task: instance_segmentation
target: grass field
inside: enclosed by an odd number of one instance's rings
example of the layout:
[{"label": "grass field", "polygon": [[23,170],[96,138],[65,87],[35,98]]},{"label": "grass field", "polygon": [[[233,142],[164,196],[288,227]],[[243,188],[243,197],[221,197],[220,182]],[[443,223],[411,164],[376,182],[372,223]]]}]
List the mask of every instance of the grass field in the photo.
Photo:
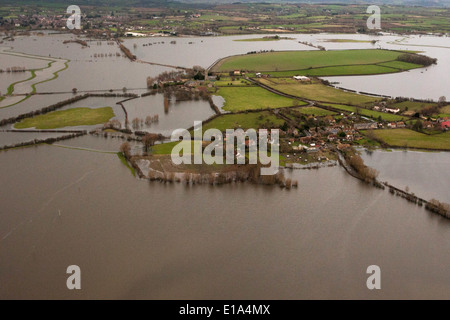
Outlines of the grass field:
[{"label": "grass field", "polygon": [[428,103],[409,101],[405,101],[403,102],[394,104],[389,107],[393,108],[397,108],[401,110],[402,111],[407,111],[405,110],[412,111],[419,111],[430,105],[435,105],[432,103]]},{"label": "grass field", "polygon": [[441,112],[448,114],[450,114],[450,105],[448,105],[444,107],[441,109]]},{"label": "grass field", "polygon": [[407,117],[403,117],[398,115],[375,111],[366,109],[343,105],[333,104],[325,104],[323,105],[328,106],[344,111],[357,113],[355,112],[359,112],[360,115],[377,119],[380,117],[384,120],[389,121],[401,121],[409,119]]},{"label": "grass field", "polygon": [[286,71],[270,72],[271,77],[289,77],[301,75],[306,76],[314,76],[318,77],[323,76],[333,76],[356,75],[365,75],[382,74],[399,72],[401,70],[390,67],[379,65],[369,64],[371,65],[364,65],[342,66],[324,67],[309,69],[290,71]]},{"label": "grass field", "polygon": [[355,105],[361,105],[381,100],[378,98],[347,92],[324,85],[317,80],[313,80],[312,83],[301,83],[294,79],[282,78],[272,78],[270,79],[260,79],[260,82],[277,90],[284,93],[303,98],[322,102],[350,104]]},{"label": "grass field", "polygon": [[[180,141],[174,141],[176,142],[172,142],[160,144],[152,146],[151,151],[152,154],[155,155],[169,155],[171,154],[174,147],[180,143],[186,144],[190,142]],[[193,150],[193,142],[191,142],[191,150]]]},{"label": "grass field", "polygon": [[450,150],[450,132],[442,133],[443,134],[428,135],[420,133],[407,129],[389,129],[385,130],[375,130],[371,133],[378,139],[383,141],[390,146],[397,147],[403,147],[423,149]]},{"label": "grass field", "polygon": [[284,125],[284,120],[278,118],[272,114],[267,111],[261,112],[253,112],[245,114],[226,114],[215,119],[203,125],[203,130],[213,129],[217,129],[223,132],[229,129],[234,129],[238,128],[247,129],[254,129],[256,130],[263,127],[270,128]]},{"label": "grass field", "polygon": [[337,113],[328,110],[316,107],[301,107],[299,108],[298,108],[293,109],[305,115],[320,116],[334,115]]},{"label": "grass field", "polygon": [[278,71],[282,71],[303,70],[311,68],[316,68],[338,66],[367,65],[395,61],[401,52],[385,50],[369,49],[361,50],[347,50],[325,51],[296,51],[274,52],[235,56],[226,58],[219,62],[213,69],[214,72],[238,70],[245,70],[265,72]]},{"label": "grass field", "polygon": [[[294,105],[294,100],[284,97],[275,94],[259,87],[228,87],[220,87],[217,93],[225,99],[225,104],[223,109],[227,111],[237,111],[252,110],[274,108],[288,107]],[[305,103],[303,102],[299,101],[300,106]]]},{"label": "grass field", "polygon": [[450,117],[450,105],[448,105],[446,106],[441,109],[441,113],[439,115],[441,118]]},{"label": "grass field", "polygon": [[47,114],[25,119],[13,126],[17,129],[21,129],[34,128],[43,130],[46,129],[54,129],[75,126],[84,126],[102,124],[114,117],[115,115],[111,107],[106,107],[95,109],[85,108],[76,108],[60,111],[55,111]]},{"label": "grass field", "polygon": [[216,87],[227,86],[242,86],[253,85],[249,81],[242,78],[238,78],[238,77],[233,81],[231,77],[224,77],[222,76],[220,80],[214,82],[214,84]]},{"label": "grass field", "polygon": [[386,62],[378,64],[380,66],[384,66],[401,70],[408,70],[422,67],[422,65],[419,65],[405,62],[401,61],[389,61],[391,62]]}]

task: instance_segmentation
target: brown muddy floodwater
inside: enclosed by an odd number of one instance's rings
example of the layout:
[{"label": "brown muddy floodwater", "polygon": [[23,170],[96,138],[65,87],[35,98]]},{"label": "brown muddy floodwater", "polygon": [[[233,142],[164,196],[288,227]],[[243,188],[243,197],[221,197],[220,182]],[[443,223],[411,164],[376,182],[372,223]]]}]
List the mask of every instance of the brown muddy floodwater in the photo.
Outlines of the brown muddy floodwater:
[{"label": "brown muddy floodwater", "polygon": [[[339,167],[316,170],[299,170],[288,174],[299,180],[299,188],[289,191],[278,188],[240,184],[217,187],[205,186],[188,187],[176,184],[163,184],[137,180],[115,155],[60,148],[55,146],[39,146],[0,153],[1,200],[0,221],[0,299],[15,298],[162,299],[268,299],[427,298],[450,299],[450,276],[448,269],[450,258],[450,222],[390,194],[363,184],[348,175]],[[382,274],[382,290],[375,292],[366,289],[366,268],[372,264],[380,265]],[[66,268],[70,265],[81,266],[82,290],[76,292],[66,289]],[[77,145],[89,145],[91,137],[77,138]]]}]

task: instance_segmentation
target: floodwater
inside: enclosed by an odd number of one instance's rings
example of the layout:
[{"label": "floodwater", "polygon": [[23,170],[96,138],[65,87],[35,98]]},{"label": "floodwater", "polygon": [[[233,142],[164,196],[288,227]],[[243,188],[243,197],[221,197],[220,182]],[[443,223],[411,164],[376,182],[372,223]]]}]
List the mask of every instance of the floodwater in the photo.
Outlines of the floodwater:
[{"label": "floodwater", "polygon": [[9,73],[3,72],[5,73],[0,73],[0,93],[3,94],[7,93],[8,88],[11,84],[16,82],[25,80],[31,77],[31,73],[29,72]]},{"label": "floodwater", "polygon": [[370,153],[362,152],[362,156],[365,164],[380,171],[379,180],[383,181],[387,181],[391,184],[404,190],[408,187],[410,191],[420,196],[426,200],[436,199],[450,204],[450,172],[449,168],[450,160],[450,152],[434,152],[394,151],[388,152],[380,150],[376,150]]},{"label": "floodwater", "polygon": [[162,94],[158,94],[153,96],[148,96],[141,98],[128,101],[123,104],[128,113],[128,117],[131,126],[132,120],[136,118],[145,120],[147,116],[153,116],[158,115],[159,121],[148,126],[144,124],[143,126],[138,128],[140,130],[155,133],[159,133],[169,137],[175,129],[184,128],[189,128],[194,126],[194,121],[203,121],[215,115],[215,113],[210,106],[209,102],[200,100],[198,101],[182,101],[176,102],[174,97],[170,104],[167,113],[164,109],[164,98]]},{"label": "floodwater", "polygon": [[[136,180],[115,155],[67,149],[54,146],[40,146],[0,154],[3,164],[0,168],[2,179],[0,226],[0,279],[1,283],[0,298],[94,298],[205,299],[250,299],[427,298],[450,299],[450,276],[447,269],[450,258],[449,222],[388,193],[365,185],[346,174],[341,168],[293,171],[292,176],[300,181],[299,188],[288,191],[277,188],[239,184],[218,187],[152,183]],[[366,289],[366,268],[374,263],[382,269],[382,290],[375,292]],[[82,290],[75,292],[66,289],[66,267],[76,264],[82,269]]]},{"label": "floodwater", "polygon": [[23,142],[30,142],[36,140],[44,140],[48,138],[53,138],[63,136],[68,134],[60,133],[55,133],[47,132],[43,133],[25,132],[0,132],[0,147],[9,145],[8,146]]},{"label": "floodwater", "polygon": [[[381,37],[379,42],[376,46],[384,49],[421,51],[421,53],[438,59],[437,65],[433,65],[429,67],[412,70],[406,72],[391,74],[366,76],[334,77],[325,77],[331,82],[339,82],[339,86],[345,88],[360,91],[396,97],[404,97],[420,99],[432,99],[436,101],[442,96],[450,97],[450,87],[448,84],[450,81],[450,37],[415,36],[411,36],[406,38],[400,37],[396,37],[396,41],[390,37]],[[324,46],[328,48],[326,43]]]},{"label": "floodwater", "polygon": [[[299,181],[299,188],[288,191],[275,187],[235,184],[218,187],[152,183],[135,178],[116,154],[124,140],[86,136],[58,143],[0,152],[0,175],[2,179],[0,197],[0,299],[108,299],[112,298],[139,299],[394,299],[423,298],[450,299],[450,248],[449,221],[389,193],[366,185],[350,176],[341,167],[287,171],[285,175]],[[13,45],[18,52],[70,60],[69,69],[59,73],[58,79],[37,85],[38,92],[69,92],[49,95],[36,95],[13,107],[0,109],[0,120],[42,108],[73,96],[70,90],[99,90],[145,88],[145,78],[171,68],[133,63],[122,57],[114,57],[118,46],[90,42],[90,48],[83,49],[77,44],[61,44],[72,35],[52,35],[41,37],[18,37]],[[272,42],[238,42],[232,40],[259,36],[174,39],[177,43],[173,45],[170,38],[128,39],[124,43],[143,60],[187,66],[198,64],[207,67],[221,57],[256,50],[306,50],[313,49],[297,43],[301,40],[323,45],[329,49],[372,47],[367,43],[328,43],[323,39],[349,37],[349,35],[294,35],[295,40]],[[387,152],[375,151],[371,156],[363,154],[365,162],[380,171],[380,179],[401,188],[408,187],[420,197],[449,202],[448,153]],[[153,132],[168,133],[177,128],[193,126],[193,120],[204,120],[214,114],[208,103],[201,101],[171,103],[166,114],[160,94],[124,102],[130,118],[159,114],[159,123],[143,129]],[[121,98],[88,98],[65,107],[113,107],[119,120],[124,121],[124,114],[116,104]],[[367,267],[376,264],[382,269],[382,290],[374,292],[366,289]],[[76,264],[82,269],[82,291],[68,291],[66,268]],[[0,133],[0,145],[26,141],[43,135],[32,133]],[[447,79],[449,71],[440,65],[429,69],[439,79]],[[406,49],[402,46],[388,43],[403,39],[393,35],[380,38],[382,43]],[[415,97],[426,96],[431,89],[424,86],[413,91]],[[390,83],[392,88],[399,88],[395,95],[403,95],[406,84]],[[441,82],[433,79],[434,93],[443,91]],[[444,48],[432,48],[442,64]],[[407,81],[414,72],[392,75]],[[95,59],[92,55],[100,53],[109,56]],[[219,107],[224,101],[219,97],[214,100]],[[353,37],[363,40],[371,37],[358,35]],[[142,147],[132,143],[133,151]],[[447,39],[426,40],[433,43]]]},{"label": "floodwater", "polygon": [[[175,37],[151,38],[137,38],[125,39],[124,43],[140,60],[174,66],[190,67],[197,65],[207,68],[220,58],[231,55],[244,54],[250,51],[269,50],[318,50],[298,42],[301,41],[323,46],[329,50],[378,48],[400,50],[416,50],[439,60],[437,65],[396,74],[365,76],[327,77],[331,82],[339,82],[339,86],[354,90],[394,96],[402,96],[421,99],[437,99],[441,96],[450,96],[449,88],[446,80],[450,80],[450,61],[447,56],[450,45],[450,37],[385,35],[381,36],[337,34],[295,34],[287,36],[294,39],[264,42],[256,42],[234,41],[261,37],[265,35],[250,35],[223,37],[202,37],[180,38]],[[54,58],[62,58],[70,60],[69,69],[59,74],[56,80],[37,85],[37,92],[70,92],[74,87],[80,91],[89,90],[99,90],[145,88],[147,76],[155,76],[164,71],[175,70],[167,67],[130,62],[127,58],[115,55],[121,51],[116,45],[109,45],[103,40],[100,45],[95,41],[89,41],[89,47],[83,49],[78,43],[62,44],[66,40],[74,40],[74,35],[62,34],[44,36],[17,37],[13,45],[14,51]],[[378,40],[377,44],[365,43],[341,43],[325,42],[330,39]],[[176,40],[176,44],[169,43]]]}]

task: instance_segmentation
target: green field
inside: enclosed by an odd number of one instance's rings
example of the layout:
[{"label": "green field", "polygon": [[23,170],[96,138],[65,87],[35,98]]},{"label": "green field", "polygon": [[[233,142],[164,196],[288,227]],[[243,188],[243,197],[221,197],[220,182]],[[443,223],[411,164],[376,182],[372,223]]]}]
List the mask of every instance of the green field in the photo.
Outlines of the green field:
[{"label": "green field", "polygon": [[420,65],[414,64],[401,61],[389,61],[391,62],[386,62],[378,64],[381,66],[384,66],[401,70],[408,70],[423,67]]},{"label": "green field", "polygon": [[223,132],[229,129],[238,129],[236,128],[248,129],[271,128],[284,125],[284,120],[278,118],[272,114],[267,111],[262,112],[253,112],[245,114],[226,114],[219,117],[203,125],[203,130],[213,129],[217,129]]},{"label": "green field", "polygon": [[450,118],[450,105],[448,105],[446,106],[441,109],[441,113],[438,116],[442,118]]},{"label": "green field", "polygon": [[271,77],[291,77],[300,75],[307,76],[313,76],[317,77],[326,76],[334,76],[357,75],[367,75],[382,74],[399,72],[401,70],[390,67],[380,65],[371,64],[367,65],[340,66],[324,67],[309,69],[290,71],[286,71],[270,72]]},{"label": "green field", "polygon": [[212,70],[218,72],[237,70],[244,70],[265,72],[278,71],[282,71],[303,70],[311,68],[316,68],[336,66],[343,66],[366,65],[395,61],[402,52],[385,50],[371,49],[365,49],[361,50],[346,50],[324,51],[294,51],[274,52],[234,56],[226,58],[219,62]]},{"label": "green field", "polygon": [[[155,145],[151,147],[151,153],[154,155],[169,155],[171,154],[174,147],[180,143],[186,144],[190,142],[180,141],[174,141],[176,142],[172,142]],[[191,142],[191,150],[193,150],[193,142]]]},{"label": "green field", "polygon": [[293,109],[301,113],[306,115],[319,116],[335,115],[336,114],[335,112],[320,108],[316,107],[301,107]]},{"label": "green field", "polygon": [[55,111],[47,114],[25,119],[15,125],[14,128],[19,129],[23,129],[32,128],[44,130],[45,129],[54,129],[66,127],[96,125],[105,123],[115,116],[112,107],[105,107],[103,108],[94,109],[86,108],[76,108],[60,111]]},{"label": "green field", "polygon": [[412,111],[419,111],[430,105],[435,105],[432,103],[428,103],[409,101],[405,101],[403,102],[394,104],[389,107],[392,108],[397,108],[403,111],[407,111],[405,110]]},{"label": "green field", "polygon": [[298,80],[283,78],[272,78],[270,79],[260,79],[261,83],[271,87],[281,92],[302,98],[323,102],[348,104],[355,105],[361,105],[381,100],[378,98],[343,91],[335,88],[324,85],[317,80],[313,80],[312,83],[303,83],[296,81]]},{"label": "green field", "polygon": [[239,77],[236,77],[234,81],[233,81],[231,77],[226,77],[222,76],[220,80],[214,82],[214,85],[217,87],[230,86],[243,86],[252,85],[252,83],[247,80],[244,79]]},{"label": "green field", "polygon": [[325,106],[329,106],[333,108],[348,112],[358,113],[363,116],[370,117],[374,119],[378,119],[380,116],[383,120],[388,121],[400,121],[407,120],[408,118],[393,114],[392,114],[370,110],[363,108],[359,108],[351,106],[342,105],[334,104],[324,104]]},{"label": "green field", "polygon": [[420,133],[407,129],[388,129],[384,130],[374,130],[370,132],[378,139],[384,141],[387,145],[395,147],[403,147],[423,149],[450,150],[450,132],[432,135],[428,135]]},{"label": "green field", "polygon": [[[294,106],[294,100],[281,96],[275,94],[259,87],[233,87],[221,87],[217,92],[218,95],[222,96],[225,100],[224,110],[229,111],[234,111],[253,110]],[[301,106],[305,102],[298,101]]]}]

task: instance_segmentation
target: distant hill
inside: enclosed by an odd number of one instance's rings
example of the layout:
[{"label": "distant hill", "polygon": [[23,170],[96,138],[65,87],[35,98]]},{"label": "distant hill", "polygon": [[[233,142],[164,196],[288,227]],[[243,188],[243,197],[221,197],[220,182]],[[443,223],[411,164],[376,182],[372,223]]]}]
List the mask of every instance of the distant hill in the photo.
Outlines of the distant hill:
[{"label": "distant hill", "polygon": [[238,3],[236,2],[245,3],[260,2],[271,3],[301,3],[320,4],[324,3],[329,4],[365,4],[363,3],[372,4],[389,4],[396,5],[427,6],[431,6],[450,7],[450,0],[378,0],[374,1],[368,0],[364,1],[352,0],[291,0],[287,1],[279,0],[178,0],[179,2],[188,3]]},{"label": "distant hill", "polygon": [[190,3],[238,3],[236,2],[245,3],[257,2],[276,3],[301,3],[320,4],[324,3],[329,4],[365,4],[363,3],[372,4],[382,4],[403,5],[426,6],[435,6],[446,7],[450,6],[450,0],[382,0],[372,1],[368,0],[364,1],[346,0],[290,0],[288,1],[278,0],[218,0],[179,0],[179,2]]},{"label": "distant hill", "polygon": [[[159,7],[176,6],[180,3],[193,5],[204,4],[233,3],[250,3],[254,2],[277,3],[303,3],[318,4],[322,3],[345,4],[384,4],[422,6],[431,6],[450,7],[450,0],[382,0],[372,1],[368,0],[364,1],[346,0],[291,0],[287,1],[279,0],[199,0],[171,0],[167,1],[163,0],[77,0],[76,5],[114,6],[148,7],[155,6]],[[63,0],[2,0],[1,3],[12,4],[32,4],[36,5],[51,4],[63,4],[68,5],[74,3]]]}]

